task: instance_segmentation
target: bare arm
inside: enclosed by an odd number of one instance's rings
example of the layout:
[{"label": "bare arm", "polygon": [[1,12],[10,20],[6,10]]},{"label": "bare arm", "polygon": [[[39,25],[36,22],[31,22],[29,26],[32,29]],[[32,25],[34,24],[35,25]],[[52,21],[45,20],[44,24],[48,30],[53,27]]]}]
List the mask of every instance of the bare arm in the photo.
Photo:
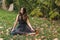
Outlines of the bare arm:
[{"label": "bare arm", "polygon": [[27,23],[29,27],[30,27],[33,32],[34,30],[31,25],[29,19],[27,17]]},{"label": "bare arm", "polygon": [[13,29],[14,31],[14,29],[16,26],[18,22],[18,18],[19,14],[18,14],[14,23],[12,31]]}]

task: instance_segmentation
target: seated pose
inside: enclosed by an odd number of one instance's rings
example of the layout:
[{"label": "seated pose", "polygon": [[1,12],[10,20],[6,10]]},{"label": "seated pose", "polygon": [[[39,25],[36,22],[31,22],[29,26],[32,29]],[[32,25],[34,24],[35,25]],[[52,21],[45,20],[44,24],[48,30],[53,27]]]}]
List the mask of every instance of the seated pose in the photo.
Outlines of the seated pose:
[{"label": "seated pose", "polygon": [[[20,34],[21,35],[21,34],[26,34],[27,33],[28,34],[28,33],[35,33],[35,30],[32,27],[29,21],[29,19],[27,15],[26,10],[24,7],[20,9],[20,10],[16,18],[16,21],[15,21],[14,25],[11,31],[11,33],[12,35]],[[19,24],[17,25],[17,24]],[[17,27],[16,27],[17,26]]]}]

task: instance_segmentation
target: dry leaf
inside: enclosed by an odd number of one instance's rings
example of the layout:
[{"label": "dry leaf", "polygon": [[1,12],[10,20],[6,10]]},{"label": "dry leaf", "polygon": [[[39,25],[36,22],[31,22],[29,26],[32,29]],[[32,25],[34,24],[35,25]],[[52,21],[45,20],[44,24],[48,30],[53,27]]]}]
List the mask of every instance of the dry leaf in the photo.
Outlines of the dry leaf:
[{"label": "dry leaf", "polygon": [[3,40],[3,38],[0,38],[0,40]]},{"label": "dry leaf", "polygon": [[56,39],[52,39],[54,40],[58,40],[58,38],[54,38]]},{"label": "dry leaf", "polygon": [[41,39],[45,39],[46,37],[45,36],[41,36]]}]

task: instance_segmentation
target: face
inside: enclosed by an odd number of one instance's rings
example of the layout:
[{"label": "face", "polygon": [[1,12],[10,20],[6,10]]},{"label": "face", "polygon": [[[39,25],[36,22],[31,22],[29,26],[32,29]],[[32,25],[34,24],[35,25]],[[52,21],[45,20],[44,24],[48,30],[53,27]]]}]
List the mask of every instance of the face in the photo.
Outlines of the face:
[{"label": "face", "polygon": [[21,13],[22,15],[24,11],[24,10],[22,7],[20,11]]}]

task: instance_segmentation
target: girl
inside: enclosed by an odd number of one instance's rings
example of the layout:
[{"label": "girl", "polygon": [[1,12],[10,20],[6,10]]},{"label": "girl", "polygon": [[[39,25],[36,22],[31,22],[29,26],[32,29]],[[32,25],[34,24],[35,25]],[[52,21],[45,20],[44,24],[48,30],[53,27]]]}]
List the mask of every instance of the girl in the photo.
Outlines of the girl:
[{"label": "girl", "polygon": [[[32,27],[29,21],[29,19],[27,15],[26,10],[25,8],[21,8],[21,9],[18,14],[16,18],[16,20],[14,24],[13,29],[12,28],[11,32],[12,35],[21,34],[19,35],[23,34],[35,32],[35,31]],[[17,23],[18,25],[16,28]]]}]

